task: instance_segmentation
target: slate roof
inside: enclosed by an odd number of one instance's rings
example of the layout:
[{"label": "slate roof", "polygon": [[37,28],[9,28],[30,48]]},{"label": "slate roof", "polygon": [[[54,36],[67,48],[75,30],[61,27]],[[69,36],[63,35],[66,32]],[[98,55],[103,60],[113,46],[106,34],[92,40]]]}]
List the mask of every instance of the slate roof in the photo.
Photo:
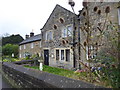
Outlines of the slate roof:
[{"label": "slate roof", "polygon": [[23,40],[19,45],[24,45],[22,44],[30,43],[36,41],[40,41],[41,39],[41,34],[40,34],[33,36],[28,38],[28,39]]}]

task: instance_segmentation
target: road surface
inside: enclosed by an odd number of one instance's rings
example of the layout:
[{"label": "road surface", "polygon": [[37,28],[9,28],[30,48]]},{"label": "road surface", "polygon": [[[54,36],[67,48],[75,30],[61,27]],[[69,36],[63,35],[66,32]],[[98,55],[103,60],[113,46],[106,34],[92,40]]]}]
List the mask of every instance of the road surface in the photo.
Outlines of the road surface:
[{"label": "road surface", "polygon": [[[12,88],[12,87],[4,77],[3,78],[0,72],[0,90],[3,88],[8,88]],[[5,89],[3,89],[3,90],[4,90]]]}]

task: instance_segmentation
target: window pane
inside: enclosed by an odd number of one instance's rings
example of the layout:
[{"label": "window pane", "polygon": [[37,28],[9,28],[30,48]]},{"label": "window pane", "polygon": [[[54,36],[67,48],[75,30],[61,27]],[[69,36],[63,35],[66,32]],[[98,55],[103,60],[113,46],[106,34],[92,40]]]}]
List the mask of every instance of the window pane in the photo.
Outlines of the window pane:
[{"label": "window pane", "polygon": [[120,26],[120,8],[118,8],[118,14],[119,24]]},{"label": "window pane", "polygon": [[67,29],[64,29],[64,37],[67,37]]},{"label": "window pane", "polygon": [[67,28],[68,32],[68,36],[72,36],[72,32],[73,34],[72,30],[72,26],[68,26]]},{"label": "window pane", "polygon": [[68,49],[66,49],[66,61],[70,61],[70,50]]},{"label": "window pane", "polygon": [[61,60],[64,60],[64,50],[61,50]]},{"label": "window pane", "polygon": [[34,46],[33,42],[32,44],[31,42],[31,48],[35,47]]},{"label": "window pane", "polygon": [[67,29],[63,29],[62,32],[62,37],[67,37]]},{"label": "window pane", "polygon": [[49,34],[49,40],[52,40],[52,31],[50,31]]},{"label": "window pane", "polygon": [[56,60],[59,60],[59,50],[56,50]]}]

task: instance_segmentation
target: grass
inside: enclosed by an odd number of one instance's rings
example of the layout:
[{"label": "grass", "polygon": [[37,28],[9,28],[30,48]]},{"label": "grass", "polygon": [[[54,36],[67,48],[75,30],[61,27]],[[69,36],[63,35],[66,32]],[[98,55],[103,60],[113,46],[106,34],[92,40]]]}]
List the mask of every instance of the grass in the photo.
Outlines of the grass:
[{"label": "grass", "polygon": [[[51,67],[49,66],[43,65],[43,71],[46,72],[58,75],[63,76],[74,79],[78,80],[82,80],[82,81],[92,83],[97,85],[103,86],[108,88],[112,86],[111,85],[107,85],[107,82],[109,81],[103,80],[99,79],[101,78],[96,77],[96,76],[93,72],[92,74],[92,80],[94,81],[91,82],[90,80],[91,76],[90,78],[89,75],[91,73],[87,72],[78,72],[80,73],[69,70],[64,69],[55,67]],[[34,66],[24,65],[24,67],[28,68],[35,69],[39,70],[39,66]]]},{"label": "grass", "polygon": [[10,62],[21,61],[19,59],[15,58],[6,58],[1,61],[6,62]]},{"label": "grass", "polygon": [[[58,75],[68,77],[68,78],[79,79],[79,75],[81,74],[77,73],[74,73],[74,71],[72,71],[60,68],[52,67],[44,65],[43,67],[43,71],[46,72]],[[29,68],[35,69],[39,70],[39,67],[37,66],[32,66],[24,65],[24,67]]]}]

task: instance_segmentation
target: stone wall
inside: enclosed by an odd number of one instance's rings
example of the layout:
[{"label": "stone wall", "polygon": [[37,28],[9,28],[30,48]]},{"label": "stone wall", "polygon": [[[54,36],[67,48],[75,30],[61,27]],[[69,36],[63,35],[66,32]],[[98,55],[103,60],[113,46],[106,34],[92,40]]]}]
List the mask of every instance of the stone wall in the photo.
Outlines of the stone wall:
[{"label": "stone wall", "polygon": [[[27,52],[31,54],[32,56],[37,54],[37,52],[40,56],[41,54],[41,44],[40,46],[41,41],[35,41],[33,42],[25,44],[19,46],[21,46],[21,51],[19,48],[19,55],[20,59],[24,58],[25,51],[26,52]],[[31,43],[33,43],[33,48],[31,48]],[[24,50],[24,45],[25,45],[26,48]],[[20,56],[21,53],[21,58]]]},{"label": "stone wall", "polygon": [[[107,37],[117,38],[117,34],[116,34],[118,31],[118,3],[116,2],[89,2],[88,1],[87,5],[88,3],[87,10],[85,6],[82,11],[80,13],[81,21],[80,19],[80,24],[81,30],[80,28],[81,36],[80,34],[81,38],[81,43],[84,48],[81,47],[81,61],[85,63],[89,63],[87,61],[87,56],[89,55],[89,59],[93,59],[94,61],[94,59],[99,52],[105,50],[103,49],[107,47],[111,45],[109,43],[108,45],[109,39]],[[88,38],[88,33],[90,34],[89,40],[88,40],[87,36]],[[89,53],[88,51],[89,48]],[[107,9],[108,7],[108,11]],[[86,55],[87,53],[88,55]],[[92,62],[91,64],[93,64]],[[113,28],[110,28],[111,27]]]},{"label": "stone wall", "polygon": [[21,88],[21,87],[24,88],[101,88],[101,87],[93,85],[94,84],[87,83],[85,82],[72,79],[61,76],[56,75],[45,72],[40,71],[27,68],[25,68],[22,66],[17,65],[12,63],[4,62],[2,66],[3,71],[5,75],[9,77],[10,79],[14,80],[17,86]]},{"label": "stone wall", "polygon": [[[74,63],[74,61],[73,56],[74,58],[73,51],[73,45],[69,43],[73,43],[73,37],[73,36],[75,36],[74,39],[75,39],[74,41],[77,41],[77,33],[78,27],[77,22],[76,18],[77,20],[77,15],[76,15],[68,10],[64,8],[59,5],[56,5],[55,9],[53,11],[47,21],[42,29],[42,41],[43,53],[45,49],[48,49],[49,51],[49,65],[52,66],[60,66],[60,62],[63,67],[64,65],[64,68],[70,69],[74,67],[73,65]],[[57,61],[55,55],[56,57],[56,49],[65,50],[65,49],[69,49],[71,54],[70,61],[68,62],[67,63],[65,59],[63,60],[59,59],[59,61]],[[74,27],[75,29],[75,31],[76,35],[74,35],[72,34],[71,36],[62,37],[63,33],[63,30],[67,28],[69,26],[73,27],[72,28],[72,31],[69,33],[73,33]],[[53,39],[49,41],[47,40],[46,39],[46,33],[50,31],[52,31],[53,35]],[[78,50],[75,47],[76,51],[74,53],[76,52],[76,54]],[[64,21],[62,22],[61,23],[61,18]],[[78,55],[77,57],[76,55],[76,61],[77,59]],[[53,27],[56,26],[56,28]],[[65,57],[66,59],[66,56]],[[76,66],[77,68],[77,65]]]}]

